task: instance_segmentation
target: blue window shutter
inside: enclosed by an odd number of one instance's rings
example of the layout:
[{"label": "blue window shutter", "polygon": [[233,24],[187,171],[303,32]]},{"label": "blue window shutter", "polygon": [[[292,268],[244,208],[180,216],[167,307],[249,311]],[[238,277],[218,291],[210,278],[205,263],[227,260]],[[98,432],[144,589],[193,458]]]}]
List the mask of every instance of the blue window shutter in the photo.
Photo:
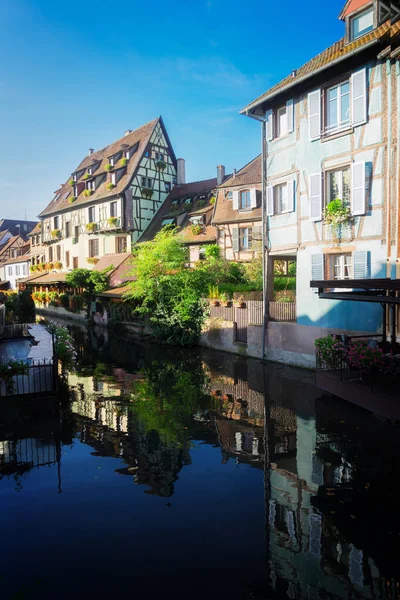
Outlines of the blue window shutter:
[{"label": "blue window shutter", "polygon": [[324,254],[320,253],[321,254],[316,254],[312,255],[311,260],[312,258],[312,273],[311,277],[312,281],[320,281],[325,279],[324,274]]},{"label": "blue window shutter", "polygon": [[354,279],[367,279],[371,277],[370,260],[370,251],[357,251],[353,253],[354,273]]},{"label": "blue window shutter", "polygon": [[234,228],[232,234],[232,246],[233,252],[239,252],[239,228]]}]

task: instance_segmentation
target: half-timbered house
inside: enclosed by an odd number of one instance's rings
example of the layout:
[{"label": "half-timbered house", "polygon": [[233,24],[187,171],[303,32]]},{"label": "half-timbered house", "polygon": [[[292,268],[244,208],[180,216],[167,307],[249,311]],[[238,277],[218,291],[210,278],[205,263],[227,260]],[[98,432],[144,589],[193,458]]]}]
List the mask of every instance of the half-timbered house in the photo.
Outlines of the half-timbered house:
[{"label": "half-timbered house", "polygon": [[41,221],[40,244],[46,246],[45,263],[61,263],[64,271],[80,267],[91,268],[104,254],[122,254],[130,251],[132,245],[141,238],[171,190],[177,182],[177,161],[161,116],[160,117],[134,131],[128,130],[122,138],[98,151],[92,149],[72,173],[68,181],[57,190],[53,199],[39,215]]}]

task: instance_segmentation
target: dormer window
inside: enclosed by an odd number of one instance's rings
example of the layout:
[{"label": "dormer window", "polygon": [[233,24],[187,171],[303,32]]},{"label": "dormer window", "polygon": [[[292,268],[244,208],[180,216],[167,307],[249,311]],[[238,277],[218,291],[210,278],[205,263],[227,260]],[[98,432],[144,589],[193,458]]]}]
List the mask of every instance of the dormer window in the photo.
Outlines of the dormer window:
[{"label": "dormer window", "polygon": [[112,166],[116,165],[115,164],[115,160],[113,155],[112,157],[109,158],[109,164]]},{"label": "dormer window", "polygon": [[114,172],[112,173],[111,174],[111,183],[115,185],[116,183],[116,173]]},{"label": "dormer window", "polygon": [[72,177],[75,182],[77,181],[77,173],[74,173]]},{"label": "dormer window", "polygon": [[91,165],[89,168],[88,166],[88,174],[91,175],[93,174],[93,169]]},{"label": "dormer window", "polygon": [[128,161],[130,158],[130,154],[131,150],[129,149],[125,151],[124,154],[124,159],[125,157]]},{"label": "dormer window", "polygon": [[357,39],[361,37],[369,32],[374,29],[374,10],[372,6],[366,10],[361,12],[354,16],[350,18],[350,39],[353,40]]},{"label": "dormer window", "polygon": [[240,192],[240,203],[239,205],[241,210],[245,210],[246,209],[251,208],[250,190],[245,190]]}]

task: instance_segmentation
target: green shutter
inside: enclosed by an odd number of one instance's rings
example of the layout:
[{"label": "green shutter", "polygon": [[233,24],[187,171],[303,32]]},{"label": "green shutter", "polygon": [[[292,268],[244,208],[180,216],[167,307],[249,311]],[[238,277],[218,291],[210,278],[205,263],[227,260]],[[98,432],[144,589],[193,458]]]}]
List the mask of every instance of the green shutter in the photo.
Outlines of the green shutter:
[{"label": "green shutter", "polygon": [[233,252],[239,252],[239,228],[234,228],[232,234],[232,246]]}]

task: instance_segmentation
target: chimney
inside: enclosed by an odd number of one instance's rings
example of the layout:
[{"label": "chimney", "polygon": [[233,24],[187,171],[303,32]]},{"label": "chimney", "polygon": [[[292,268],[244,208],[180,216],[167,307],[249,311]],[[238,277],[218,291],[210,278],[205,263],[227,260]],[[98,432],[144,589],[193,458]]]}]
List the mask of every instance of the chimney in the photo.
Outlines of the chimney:
[{"label": "chimney", "polygon": [[217,168],[217,185],[221,185],[223,182],[225,178],[225,166],[221,165],[218,165]]},{"label": "chimney", "polygon": [[94,149],[93,148],[89,148],[88,152],[88,156],[92,155],[94,153]]},{"label": "chimney", "polygon": [[236,173],[237,171],[235,167],[233,170],[233,175],[234,179],[236,177]]},{"label": "chimney", "polygon": [[183,184],[185,184],[185,159],[181,158],[177,158],[177,183],[178,185]]},{"label": "chimney", "polygon": [[128,129],[127,129],[124,134],[124,136],[128,136],[131,132],[132,134],[132,130]]}]

